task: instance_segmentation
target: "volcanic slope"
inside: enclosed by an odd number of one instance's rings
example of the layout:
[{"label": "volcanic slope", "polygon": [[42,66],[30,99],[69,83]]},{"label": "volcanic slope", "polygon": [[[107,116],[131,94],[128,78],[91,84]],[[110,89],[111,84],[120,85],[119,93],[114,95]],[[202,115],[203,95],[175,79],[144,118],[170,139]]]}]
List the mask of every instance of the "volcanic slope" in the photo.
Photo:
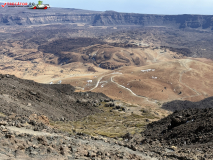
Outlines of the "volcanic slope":
[{"label": "volcanic slope", "polygon": [[[40,84],[32,81],[20,79],[10,75],[0,75],[0,85],[1,87],[0,96],[0,153],[1,159],[21,159],[25,160],[32,159],[56,159],[61,160],[68,159],[89,159],[93,158],[110,159],[116,159],[122,156],[126,159],[148,159],[153,160],[157,159],[145,155],[144,153],[128,147],[121,141],[123,136],[128,132],[133,133],[138,133],[144,130],[146,124],[148,123],[147,118],[154,120],[156,117],[147,111],[142,115],[130,114],[126,107],[121,106],[111,99],[101,93],[94,93],[90,92],[78,93],[74,92],[74,88],[70,85],[58,84]],[[107,138],[114,137],[115,139]]]},{"label": "volcanic slope", "polygon": [[133,134],[142,132],[145,126],[149,121],[153,121],[160,118],[158,115],[154,115],[151,111],[147,110],[145,114],[141,115],[142,111],[141,108],[138,108],[139,112],[137,114],[133,113],[135,107],[119,101],[114,101],[102,93],[86,92],[74,92],[75,88],[67,84],[40,84],[33,81],[25,80],[17,78],[11,75],[0,75],[0,84],[1,88],[0,95],[0,115],[10,116],[13,115],[21,115],[29,117],[33,115],[44,116],[51,121],[52,128],[55,127],[62,131],[66,131],[72,134],[81,133],[85,133],[89,135],[101,135],[109,137],[120,138],[128,132]]},{"label": "volcanic slope", "polygon": [[186,109],[200,108],[198,109],[207,108],[212,108],[213,104],[213,97],[208,97],[210,98],[207,98],[197,102],[185,101],[183,101],[177,100],[166,103],[163,104],[162,108],[170,111],[178,111]]},{"label": "volcanic slope", "polygon": [[14,76],[8,75],[0,75],[0,83],[1,87],[0,94],[0,112],[6,115],[10,115],[13,113],[26,115],[28,116],[34,113],[41,115],[44,115],[48,117],[53,120],[59,120],[62,118],[66,120],[76,120],[87,116],[101,111],[95,107],[94,102],[95,100],[96,105],[99,105],[100,101],[104,101],[106,99],[110,99],[102,93],[90,93],[92,92],[84,93],[78,93],[74,92],[75,88],[69,85],[57,85],[41,84],[31,81],[19,79]]},{"label": "volcanic slope", "polygon": [[[212,99],[213,97],[210,97],[198,102],[184,103],[180,101],[175,101],[174,105],[178,106],[182,110],[176,111],[163,119],[148,124],[146,130],[139,134],[132,137],[127,143],[128,146],[134,146],[140,150],[154,153],[158,154],[160,158],[164,157],[166,159],[195,159],[200,160],[205,158],[209,160],[213,158],[212,149],[212,139],[213,135],[212,128],[212,115],[213,110]],[[193,105],[197,108],[192,108]]]},{"label": "volcanic slope", "polygon": [[[174,113],[163,119],[156,122],[151,123],[147,126],[147,130],[143,133],[148,137],[153,139],[155,138],[159,139],[163,139],[165,143],[177,146],[190,145],[200,144],[204,145],[204,144],[208,143],[212,145],[212,121],[212,113],[213,109],[212,108],[213,107],[211,104],[211,108],[200,109],[198,108],[194,109],[188,109],[179,111],[175,111]],[[198,138],[198,136],[202,136],[202,138]],[[182,129],[184,128],[188,128],[186,130]],[[188,133],[192,133],[191,135]],[[210,100],[205,100],[208,101]],[[152,133],[151,135],[149,134]],[[183,141],[185,140],[186,142]]]},{"label": "volcanic slope", "polygon": [[[128,133],[118,139],[112,139],[107,137],[86,135],[78,132],[75,136],[59,130],[50,125],[48,118],[43,115],[40,116],[35,114],[28,116],[24,112],[20,112],[20,114],[10,114],[10,117],[0,112],[0,141],[2,145],[0,145],[0,155],[2,159],[56,159],[60,160],[68,158],[73,159],[89,159],[93,158],[108,159],[125,159],[146,160],[167,159],[171,160],[184,159],[212,159],[212,114],[213,110],[208,108],[203,109],[186,109],[188,110],[177,111],[161,120],[148,124],[146,130],[140,134],[132,135]],[[125,125],[126,123],[132,127],[135,124],[129,123],[129,117],[125,117],[125,121],[122,113],[116,114],[118,120],[115,125],[123,118]],[[144,110],[141,116],[131,115],[135,119],[140,119],[148,113]],[[64,123],[62,122],[57,124],[62,127],[70,125],[68,123]],[[85,120],[77,121],[79,126],[83,122],[87,123]],[[211,104],[212,98],[210,98],[205,100]],[[91,121],[89,124],[96,119],[89,119],[88,117],[87,121]],[[6,78],[10,78],[9,76],[1,77],[2,79]],[[106,118],[99,116],[99,118],[105,119],[106,123]],[[141,127],[141,121],[137,127]],[[8,110],[8,107],[2,111]],[[113,102],[105,103],[106,104],[110,104]],[[111,112],[115,115],[114,111]],[[25,79],[24,82],[28,82]]]}]

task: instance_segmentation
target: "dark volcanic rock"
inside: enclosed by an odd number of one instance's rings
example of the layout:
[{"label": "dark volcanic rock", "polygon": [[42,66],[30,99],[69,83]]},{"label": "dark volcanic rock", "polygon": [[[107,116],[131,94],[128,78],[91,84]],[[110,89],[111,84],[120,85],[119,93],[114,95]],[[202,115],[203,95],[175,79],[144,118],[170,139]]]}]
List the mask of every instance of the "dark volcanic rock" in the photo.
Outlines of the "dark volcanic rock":
[{"label": "dark volcanic rock", "polygon": [[191,50],[187,48],[175,48],[171,47],[161,46],[161,48],[166,48],[164,49],[168,48],[170,51],[174,52],[178,52],[176,53],[181,54],[185,56],[192,56],[193,54]]},{"label": "dark volcanic rock", "polygon": [[94,93],[90,92],[82,93],[78,93],[74,92],[75,88],[69,85],[59,84],[55,84],[51,85],[47,84],[40,84],[33,81],[25,80],[17,78],[11,75],[5,76],[7,75],[0,75],[0,84],[1,88],[0,93],[0,112],[6,114],[4,115],[9,115],[13,113],[26,115],[30,115],[34,113],[41,115],[45,115],[53,120],[57,120],[62,117],[67,120],[74,120],[79,119],[94,113],[99,112],[98,108],[94,107],[92,101],[98,101],[101,99],[110,99],[102,93]]},{"label": "dark volcanic rock", "polygon": [[211,108],[208,108],[204,109],[190,109],[179,111],[177,111],[165,118],[156,122],[150,123],[147,127],[146,131],[142,134],[148,138],[146,139],[153,139],[151,140],[157,139],[161,141],[164,141],[164,143],[177,146],[196,144],[206,144],[212,142],[213,134],[213,129],[212,131],[213,123],[213,109]]},{"label": "dark volcanic rock", "polygon": [[109,69],[113,70],[123,66],[123,64],[115,64],[111,62],[104,62],[100,64],[100,67],[104,69]]},{"label": "dark volcanic rock", "polygon": [[187,109],[200,108],[198,109],[207,108],[213,108],[213,97],[208,97],[210,98],[207,98],[198,102],[184,101],[177,100],[169,102],[163,104],[162,108],[170,111],[180,110]]},{"label": "dark volcanic rock", "polygon": [[[44,45],[39,46],[38,49],[40,51],[44,52],[44,54],[45,56],[49,54],[49,53],[54,54],[54,56],[58,57],[57,62],[57,64],[65,64],[79,61],[79,57],[75,55],[70,53],[68,54],[63,54],[63,52],[69,51],[69,52],[81,47],[85,47],[91,45],[98,44],[102,44],[103,42],[95,38],[66,38],[62,39],[56,40]],[[82,58],[87,60],[87,58],[85,54]]]},{"label": "dark volcanic rock", "polygon": [[139,135],[136,135],[128,141],[127,145],[130,149],[131,146],[141,147],[143,151],[155,153],[159,156],[160,159],[178,159],[185,159],[189,160],[194,159],[200,159],[198,160],[206,159],[210,160],[213,159],[212,149],[213,147],[213,112],[213,108],[208,108],[212,106],[212,97],[211,97],[199,102],[177,101],[170,102],[169,108],[172,109],[172,106],[183,110],[176,111],[172,114],[158,121],[148,124],[146,130]]}]

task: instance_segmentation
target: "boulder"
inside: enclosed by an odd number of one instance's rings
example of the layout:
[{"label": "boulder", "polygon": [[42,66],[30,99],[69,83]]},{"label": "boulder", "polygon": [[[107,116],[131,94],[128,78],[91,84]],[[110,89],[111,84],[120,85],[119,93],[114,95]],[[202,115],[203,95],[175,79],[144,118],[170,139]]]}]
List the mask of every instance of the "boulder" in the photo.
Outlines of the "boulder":
[{"label": "boulder", "polygon": [[118,105],[115,106],[116,109],[120,109],[121,107]]},{"label": "boulder", "polygon": [[107,107],[110,107],[110,104],[107,103],[103,106]]},{"label": "boulder", "polygon": [[104,102],[110,102],[110,99],[104,99]]},{"label": "boulder", "polygon": [[108,104],[111,106],[109,107],[114,107],[116,105],[112,102]]},{"label": "boulder", "polygon": [[6,121],[0,121],[0,126],[3,125],[4,126],[8,124]]}]

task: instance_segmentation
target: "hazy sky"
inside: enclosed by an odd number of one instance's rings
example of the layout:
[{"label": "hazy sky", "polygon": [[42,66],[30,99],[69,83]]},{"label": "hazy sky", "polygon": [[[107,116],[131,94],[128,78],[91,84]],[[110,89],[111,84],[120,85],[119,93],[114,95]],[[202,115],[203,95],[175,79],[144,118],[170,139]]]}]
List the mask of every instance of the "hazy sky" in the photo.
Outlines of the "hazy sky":
[{"label": "hazy sky", "polygon": [[[213,15],[213,0],[43,0],[44,3],[49,4],[53,7],[75,8],[92,10],[103,11],[108,10],[112,10],[120,12],[128,12],[152,14],[209,14]],[[21,0],[18,2],[35,2],[37,5],[37,0]],[[19,1],[14,1],[12,0],[8,2],[17,2]]]}]

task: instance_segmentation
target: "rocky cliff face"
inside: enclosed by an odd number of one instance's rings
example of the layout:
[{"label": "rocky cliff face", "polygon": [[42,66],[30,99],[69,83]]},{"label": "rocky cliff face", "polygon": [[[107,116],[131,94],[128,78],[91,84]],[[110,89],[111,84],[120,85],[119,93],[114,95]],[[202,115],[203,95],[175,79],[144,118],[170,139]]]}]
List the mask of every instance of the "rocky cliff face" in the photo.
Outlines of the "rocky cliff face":
[{"label": "rocky cliff face", "polygon": [[62,23],[84,23],[95,26],[100,26],[123,25],[130,25],[153,26],[162,26],[180,28],[196,28],[209,29],[213,30],[213,16],[209,15],[156,15],[142,14],[124,13],[120,13],[111,11],[101,12],[90,11],[74,9],[51,8],[47,10],[32,10],[25,8],[10,8],[9,7],[2,9],[0,16],[0,25],[24,25],[39,24]]},{"label": "rocky cliff face", "polygon": [[200,28],[204,29],[209,28],[213,29],[213,16],[195,15],[159,15],[139,14],[124,13],[112,12],[104,12],[104,13],[96,15],[94,21],[91,23],[94,25],[132,25],[153,26],[165,26],[179,28]]}]

